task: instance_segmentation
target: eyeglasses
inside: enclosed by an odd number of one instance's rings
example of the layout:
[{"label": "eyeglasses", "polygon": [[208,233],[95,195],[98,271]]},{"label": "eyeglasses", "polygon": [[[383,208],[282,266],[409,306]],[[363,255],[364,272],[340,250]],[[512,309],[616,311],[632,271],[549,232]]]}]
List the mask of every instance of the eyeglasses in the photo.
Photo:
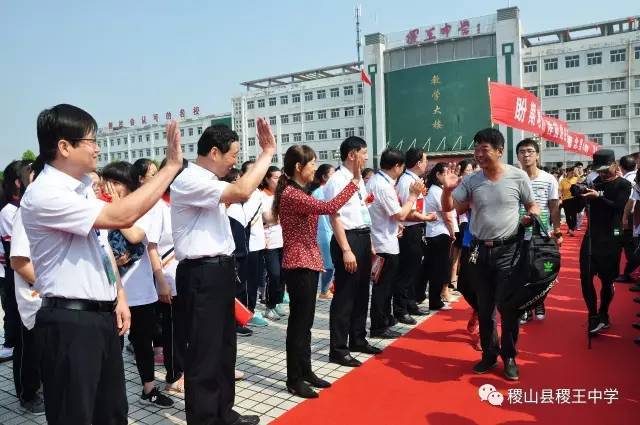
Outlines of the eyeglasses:
[{"label": "eyeglasses", "polygon": [[89,142],[93,145],[96,145],[97,143],[97,139],[95,138],[75,138],[73,139],[69,139],[69,141],[74,142],[88,141]]}]

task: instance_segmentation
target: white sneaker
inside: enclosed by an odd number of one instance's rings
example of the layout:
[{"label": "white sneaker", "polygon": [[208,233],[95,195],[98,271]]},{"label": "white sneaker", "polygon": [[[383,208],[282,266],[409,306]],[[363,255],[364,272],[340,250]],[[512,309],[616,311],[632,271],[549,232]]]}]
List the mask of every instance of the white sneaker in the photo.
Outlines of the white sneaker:
[{"label": "white sneaker", "polygon": [[7,361],[13,358],[13,348],[2,346],[2,348],[0,348],[0,361]]},{"label": "white sneaker", "polygon": [[237,370],[235,370],[235,375],[234,377],[236,381],[244,379],[245,375],[244,372]]},{"label": "white sneaker", "polygon": [[280,320],[281,318],[275,310],[276,309],[267,309],[265,315],[263,316],[267,319],[274,321]]}]

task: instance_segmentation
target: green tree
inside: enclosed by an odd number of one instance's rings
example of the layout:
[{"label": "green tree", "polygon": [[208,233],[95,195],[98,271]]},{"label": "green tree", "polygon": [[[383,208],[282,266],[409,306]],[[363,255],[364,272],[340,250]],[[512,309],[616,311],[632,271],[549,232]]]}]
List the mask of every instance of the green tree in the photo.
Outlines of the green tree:
[{"label": "green tree", "polygon": [[36,158],[36,156],[34,152],[30,150],[26,150],[22,155],[22,160],[34,161]]}]

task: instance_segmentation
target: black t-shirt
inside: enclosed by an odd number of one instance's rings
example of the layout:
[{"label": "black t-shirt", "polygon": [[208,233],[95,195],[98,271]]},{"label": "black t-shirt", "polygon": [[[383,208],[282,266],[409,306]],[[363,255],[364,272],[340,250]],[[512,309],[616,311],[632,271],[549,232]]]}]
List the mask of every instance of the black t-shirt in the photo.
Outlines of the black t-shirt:
[{"label": "black t-shirt", "polygon": [[[591,206],[589,228],[590,226],[591,237],[594,244],[603,244],[620,243],[622,234],[622,218],[625,206],[629,198],[631,191],[631,185],[626,179],[619,177],[611,181],[602,181],[600,176],[593,181],[594,188],[601,195],[596,198],[587,198]],[[593,254],[597,249],[597,245],[593,245]]]}]

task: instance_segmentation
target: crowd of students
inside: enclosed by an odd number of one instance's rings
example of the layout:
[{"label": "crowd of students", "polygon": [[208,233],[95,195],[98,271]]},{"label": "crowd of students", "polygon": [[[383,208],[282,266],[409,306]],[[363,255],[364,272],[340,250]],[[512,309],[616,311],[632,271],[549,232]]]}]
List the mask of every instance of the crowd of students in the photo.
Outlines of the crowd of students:
[{"label": "crowd of students", "polygon": [[[262,155],[237,169],[238,135],[222,124],[206,128],[198,143],[198,159],[192,164],[182,158],[178,125],[172,121],[167,128],[167,157],[159,166],[149,159],[111,163],[96,173],[96,121],[83,109],[63,104],[41,112],[37,124],[40,155],[36,161],[14,161],[5,169],[0,226],[5,261],[2,306],[5,316],[5,341],[0,356],[13,359],[15,392],[27,413],[46,414],[49,424],[125,424],[128,412],[122,356],[127,333],[140,378],[139,402],[160,408],[173,407],[172,393],[184,393],[188,424],[256,424],[260,418],[234,412],[234,382],[244,375],[235,369],[237,335],[249,337],[260,328],[289,316],[286,341],[288,391],[303,398],[319,397],[315,389],[332,386],[312,372],[310,347],[316,300],[330,301],[330,361],[348,367],[361,366],[356,353],[378,354],[382,351],[368,342],[370,338],[397,339],[396,323],[416,325],[415,317],[449,309],[460,293],[473,309],[467,326],[471,343],[483,356],[473,371],[482,374],[495,367],[498,354],[503,357],[507,379],[519,379],[515,362],[518,324],[546,316],[543,302],[526,312],[502,311],[501,294],[511,278],[503,260],[514,256],[515,230],[535,213],[561,245],[560,206],[565,210],[570,236],[577,229],[579,208],[568,189],[580,179],[582,167],[572,167],[560,181],[539,167],[539,144],[525,138],[516,148],[521,170],[501,163],[504,141],[498,130],[486,129],[475,134],[475,162],[429,163],[425,151],[416,147],[404,152],[389,148],[380,155],[380,170],[363,169],[368,157],[366,141],[352,135],[340,146],[341,166],[317,165],[315,152],[307,145],[293,145],[285,152],[283,169],[270,165],[276,147],[270,125],[263,118],[256,121]],[[253,313],[247,327],[235,320],[235,299]],[[155,381],[155,363],[164,364],[166,382],[161,386]],[[502,316],[502,344],[497,344],[495,308]],[[44,398],[38,394],[42,382]]]}]

